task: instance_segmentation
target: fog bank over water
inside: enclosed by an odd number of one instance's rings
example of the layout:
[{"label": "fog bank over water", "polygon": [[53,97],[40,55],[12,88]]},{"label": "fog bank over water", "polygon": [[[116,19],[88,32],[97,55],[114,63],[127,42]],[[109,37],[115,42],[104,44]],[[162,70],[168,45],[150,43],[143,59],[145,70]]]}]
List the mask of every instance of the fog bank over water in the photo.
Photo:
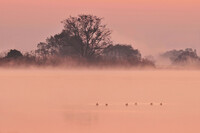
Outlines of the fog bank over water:
[{"label": "fog bank over water", "polygon": [[[110,133],[112,132],[119,133],[123,132],[128,133],[137,132],[144,133],[148,132],[159,133],[186,133],[190,132],[195,133],[200,133],[199,125],[200,121],[200,99],[199,95],[200,91],[200,71],[172,70],[101,70],[73,69],[69,70],[63,69],[52,69],[47,69],[0,69],[0,76],[1,85],[0,90],[0,133],[42,133],[46,132],[51,133],[64,133],[68,132],[73,133]],[[98,101],[99,106],[95,106]],[[108,106],[104,106],[107,102]],[[149,103],[153,103],[152,107]],[[135,104],[137,101],[137,107]]]}]

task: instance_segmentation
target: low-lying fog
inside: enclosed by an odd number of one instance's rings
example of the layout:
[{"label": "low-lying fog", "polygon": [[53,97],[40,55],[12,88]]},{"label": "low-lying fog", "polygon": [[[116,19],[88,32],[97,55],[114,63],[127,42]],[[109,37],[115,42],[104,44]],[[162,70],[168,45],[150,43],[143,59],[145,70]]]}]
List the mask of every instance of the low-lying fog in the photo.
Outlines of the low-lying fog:
[{"label": "low-lying fog", "polygon": [[[200,133],[200,71],[168,70],[80,70],[60,70],[56,69],[40,70],[29,69],[25,70],[0,70],[0,133],[134,133]],[[107,102],[108,106],[104,106]],[[99,105],[96,106],[97,101]]]}]

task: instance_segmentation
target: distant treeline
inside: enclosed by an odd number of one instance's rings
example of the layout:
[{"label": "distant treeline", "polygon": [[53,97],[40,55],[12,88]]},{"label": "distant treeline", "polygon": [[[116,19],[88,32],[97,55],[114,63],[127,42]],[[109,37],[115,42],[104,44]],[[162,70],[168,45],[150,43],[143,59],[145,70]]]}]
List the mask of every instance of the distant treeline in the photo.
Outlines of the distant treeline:
[{"label": "distant treeline", "polygon": [[170,59],[170,60],[173,66],[174,65],[183,65],[181,66],[188,65],[194,65],[199,66],[200,64],[200,58],[197,54],[196,49],[193,50],[192,48],[187,48],[184,50],[174,50],[168,51],[162,54],[161,53],[161,57],[165,58]]},{"label": "distant treeline", "polygon": [[[102,18],[92,15],[79,15],[76,17],[71,17],[61,22],[64,24],[64,28],[60,33],[53,36],[47,38],[45,42],[41,42],[37,45],[37,49],[33,51],[23,54],[19,50],[13,49],[4,54],[0,59],[0,66],[18,66],[22,65],[49,66],[57,66],[61,65],[72,66],[100,66],[104,67],[109,66],[135,67],[155,67],[155,63],[153,59],[147,58],[143,58],[139,50],[134,48],[130,45],[126,44],[114,44],[111,40],[111,31],[106,25],[102,23]],[[199,61],[199,58],[196,53],[196,50],[188,49],[176,51],[178,50],[169,51],[161,55],[162,57],[169,58],[173,64],[178,63],[186,62],[189,60]]]}]

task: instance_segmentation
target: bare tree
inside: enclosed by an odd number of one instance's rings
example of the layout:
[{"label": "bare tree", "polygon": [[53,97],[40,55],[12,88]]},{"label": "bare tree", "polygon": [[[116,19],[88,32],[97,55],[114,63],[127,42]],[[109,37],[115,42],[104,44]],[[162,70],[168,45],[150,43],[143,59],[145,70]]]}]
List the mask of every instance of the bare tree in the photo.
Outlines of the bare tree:
[{"label": "bare tree", "polygon": [[81,56],[85,57],[89,57],[100,54],[104,48],[110,44],[111,44],[110,38],[111,30],[107,28],[105,24],[102,24],[102,18],[96,17],[98,16],[88,15],[80,15],[77,17],[70,17],[62,22],[64,25],[64,32],[66,32],[69,36],[78,40],[80,40],[80,47],[79,51]]},{"label": "bare tree", "polygon": [[37,53],[42,56],[45,57],[49,55],[68,56],[76,56],[88,58],[94,57],[98,55],[100,55],[104,48],[110,44],[111,44],[110,38],[111,30],[108,29],[105,24],[102,24],[102,18],[96,17],[98,16],[88,15],[80,15],[77,17],[71,17],[61,22],[64,24],[64,28],[62,32],[53,36],[49,38],[47,38],[45,43],[39,43],[37,47],[36,53]]}]

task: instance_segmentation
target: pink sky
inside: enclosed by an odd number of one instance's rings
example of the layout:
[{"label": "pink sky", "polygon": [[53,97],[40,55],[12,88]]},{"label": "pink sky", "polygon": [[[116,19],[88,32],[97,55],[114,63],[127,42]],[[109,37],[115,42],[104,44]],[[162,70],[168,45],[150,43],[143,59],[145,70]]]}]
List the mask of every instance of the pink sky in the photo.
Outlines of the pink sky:
[{"label": "pink sky", "polygon": [[60,22],[70,15],[85,14],[93,14],[105,18],[104,21],[113,31],[112,39],[113,39],[115,43],[124,43],[131,44],[136,48],[140,49],[144,55],[152,54],[154,55],[167,49],[192,47],[200,51],[200,2],[193,0],[126,0],[74,0],[0,0],[0,15],[1,19],[0,26],[0,51],[4,51],[13,48],[19,49],[25,51],[36,49],[36,45],[41,41],[45,41],[46,37],[59,33],[62,29],[62,25]]}]

